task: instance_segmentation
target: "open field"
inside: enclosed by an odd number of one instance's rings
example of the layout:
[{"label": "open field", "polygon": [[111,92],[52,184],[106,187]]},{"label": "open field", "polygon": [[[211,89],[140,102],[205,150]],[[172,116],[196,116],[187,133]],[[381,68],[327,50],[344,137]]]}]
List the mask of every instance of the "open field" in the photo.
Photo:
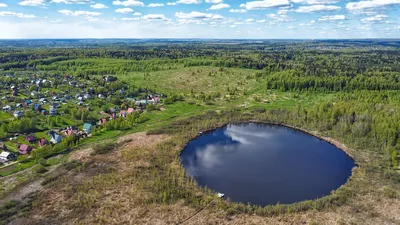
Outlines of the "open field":
[{"label": "open field", "polygon": [[164,70],[155,72],[141,73],[128,73],[127,75],[119,76],[121,79],[143,87],[152,87],[172,93],[179,89],[179,93],[187,94],[194,93],[202,93],[206,94],[217,93],[228,93],[231,91],[236,91],[239,93],[243,93],[252,90],[258,86],[262,85],[262,81],[258,81],[254,78],[257,71],[246,69],[236,69],[212,67],[185,67],[174,70]]}]

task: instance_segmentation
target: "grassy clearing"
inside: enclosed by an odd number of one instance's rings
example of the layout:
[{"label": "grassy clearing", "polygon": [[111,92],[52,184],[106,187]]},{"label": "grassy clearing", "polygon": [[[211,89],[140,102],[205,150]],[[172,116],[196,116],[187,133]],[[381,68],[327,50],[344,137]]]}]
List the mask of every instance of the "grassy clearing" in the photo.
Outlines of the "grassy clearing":
[{"label": "grassy clearing", "polygon": [[256,70],[229,68],[224,68],[221,72],[221,69],[217,67],[184,67],[184,68],[146,73],[138,72],[132,72],[125,75],[118,75],[120,79],[139,86],[153,88],[171,93],[175,93],[179,89],[179,94],[202,93],[213,93],[217,92],[224,93],[229,92],[228,89],[232,90],[236,87],[239,92],[248,91],[257,86],[257,81],[253,79],[256,72]]}]

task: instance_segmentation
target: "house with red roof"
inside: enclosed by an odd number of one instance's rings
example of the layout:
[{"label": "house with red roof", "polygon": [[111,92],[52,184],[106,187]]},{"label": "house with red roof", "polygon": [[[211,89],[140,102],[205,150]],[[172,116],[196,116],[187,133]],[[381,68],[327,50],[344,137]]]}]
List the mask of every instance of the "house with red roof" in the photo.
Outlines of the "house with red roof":
[{"label": "house with red roof", "polygon": [[66,136],[70,136],[74,134],[78,134],[79,133],[79,129],[75,127],[71,126],[70,126],[66,128],[65,134]]},{"label": "house with red roof", "polygon": [[41,138],[39,141],[38,145],[41,147],[48,144],[50,143],[44,138]]},{"label": "house with red roof", "polygon": [[101,118],[99,121],[99,125],[105,125],[107,121],[105,118]]},{"label": "house with red roof", "polygon": [[134,108],[128,108],[127,113],[129,115],[133,113],[134,112]]},{"label": "house with red roof", "polygon": [[122,110],[119,112],[119,116],[122,117],[126,117],[127,113],[125,110]]},{"label": "house with red roof", "polygon": [[20,154],[23,155],[28,154],[34,149],[30,146],[25,144],[23,144],[18,147],[19,151]]}]

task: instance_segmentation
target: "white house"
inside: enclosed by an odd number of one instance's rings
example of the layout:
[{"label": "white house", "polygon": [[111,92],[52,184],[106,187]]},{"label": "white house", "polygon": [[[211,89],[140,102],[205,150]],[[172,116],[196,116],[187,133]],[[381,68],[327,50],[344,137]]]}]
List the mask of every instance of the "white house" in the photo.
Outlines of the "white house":
[{"label": "white house", "polygon": [[8,111],[12,110],[12,107],[8,105],[4,106],[3,109],[4,111]]},{"label": "white house", "polygon": [[14,111],[14,114],[13,112],[14,117],[19,118],[24,116],[24,112],[22,111],[16,110],[18,111]]},{"label": "white house", "polygon": [[4,151],[0,153],[0,162],[4,163],[14,159],[16,158],[15,154],[5,151]]}]

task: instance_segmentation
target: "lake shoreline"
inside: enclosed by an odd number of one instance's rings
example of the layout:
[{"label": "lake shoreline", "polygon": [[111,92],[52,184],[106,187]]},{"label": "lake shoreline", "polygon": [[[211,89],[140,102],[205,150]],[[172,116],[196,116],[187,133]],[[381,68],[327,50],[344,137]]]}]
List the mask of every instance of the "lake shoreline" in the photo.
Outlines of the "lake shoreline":
[{"label": "lake shoreline", "polygon": [[[192,168],[188,162],[193,162],[189,158],[193,155],[198,155],[192,151],[199,148],[202,149],[202,147],[194,147],[190,144],[192,141],[199,140],[200,145],[204,144],[203,136],[213,135],[213,141],[221,137],[231,139],[224,135],[228,125],[234,127],[242,127],[247,131],[245,127],[250,126],[249,130],[253,131],[255,136],[264,129],[266,129],[270,132],[274,132],[274,130],[279,129],[285,133],[289,132],[301,137],[308,136],[307,140],[312,140],[312,142],[321,144],[326,147],[321,147],[313,148],[314,145],[311,145],[306,148],[304,153],[297,153],[302,155],[302,159],[299,165],[312,165],[316,162],[326,162],[326,165],[332,165],[332,169],[334,168],[340,170],[344,170],[340,168],[345,168],[346,177],[338,183],[327,192],[321,196],[315,197],[306,197],[295,201],[284,199],[277,199],[277,203],[286,200],[284,204],[288,205],[306,201],[309,200],[319,199],[330,195],[348,182],[355,175],[355,171],[358,167],[354,159],[351,155],[352,150],[340,142],[329,137],[326,137],[315,132],[289,125],[280,123],[255,120],[249,120],[238,120],[234,122],[227,122],[223,123],[217,122],[208,125],[208,129],[201,130],[197,133],[191,133],[196,136],[187,142],[180,152],[180,166],[186,169],[188,168]],[[292,142],[291,138],[281,139],[278,135],[276,138],[268,139],[261,138],[259,142],[253,142],[258,146],[254,146],[251,148],[256,148],[262,150],[267,149],[279,151],[279,148],[275,147],[269,147],[263,146],[263,143],[275,142],[279,142],[283,144],[288,144],[290,151],[294,151],[297,147],[297,142]],[[233,192],[232,196],[235,201],[241,202],[252,201],[250,202],[256,201],[255,205],[260,205],[263,207],[269,205],[275,205],[276,203],[265,202],[248,198],[244,200],[237,196]],[[219,182],[211,182],[215,186],[210,187],[212,190],[217,192],[221,190],[226,194],[230,189]],[[331,148],[335,148],[337,153],[331,158],[326,156],[324,151]],[[337,156],[349,163],[347,167],[343,167],[344,164],[334,164]],[[202,171],[200,165],[198,174],[203,174],[199,177],[204,177],[208,176],[208,171]],[[275,163],[272,161],[266,163],[270,166],[267,168],[274,168]],[[235,175],[233,174],[224,174],[222,170],[223,177],[230,177]],[[211,183],[203,182],[200,186],[206,186],[211,185]],[[271,172],[270,177],[278,177],[280,176]],[[236,160],[238,163],[241,159],[231,157],[230,159]],[[246,160],[251,163],[250,164],[258,162],[257,160],[253,161]],[[322,180],[326,179],[330,175],[326,174]],[[264,182],[259,182],[257,186],[262,186]],[[302,174],[309,174],[313,171],[307,171],[308,172]],[[264,171],[262,165],[259,171]],[[250,188],[247,193],[252,193]],[[306,149],[314,149],[313,151],[309,151]],[[279,169],[273,169],[270,171],[276,171]],[[315,177],[320,176],[316,172]],[[313,183],[312,179],[310,177],[310,183]],[[237,139],[239,139],[240,134],[238,133]],[[223,139],[221,143],[226,143]],[[208,147],[212,148],[212,143]],[[293,152],[289,155],[297,154]],[[186,150],[190,153],[185,154]],[[322,154],[322,158],[317,158],[321,156]],[[216,155],[215,158],[219,158]],[[280,165],[283,163],[277,163]],[[333,177],[328,179],[334,179]],[[231,196],[228,193],[227,196]],[[333,164],[327,163],[332,162]],[[261,158],[264,157],[260,155]]]}]

